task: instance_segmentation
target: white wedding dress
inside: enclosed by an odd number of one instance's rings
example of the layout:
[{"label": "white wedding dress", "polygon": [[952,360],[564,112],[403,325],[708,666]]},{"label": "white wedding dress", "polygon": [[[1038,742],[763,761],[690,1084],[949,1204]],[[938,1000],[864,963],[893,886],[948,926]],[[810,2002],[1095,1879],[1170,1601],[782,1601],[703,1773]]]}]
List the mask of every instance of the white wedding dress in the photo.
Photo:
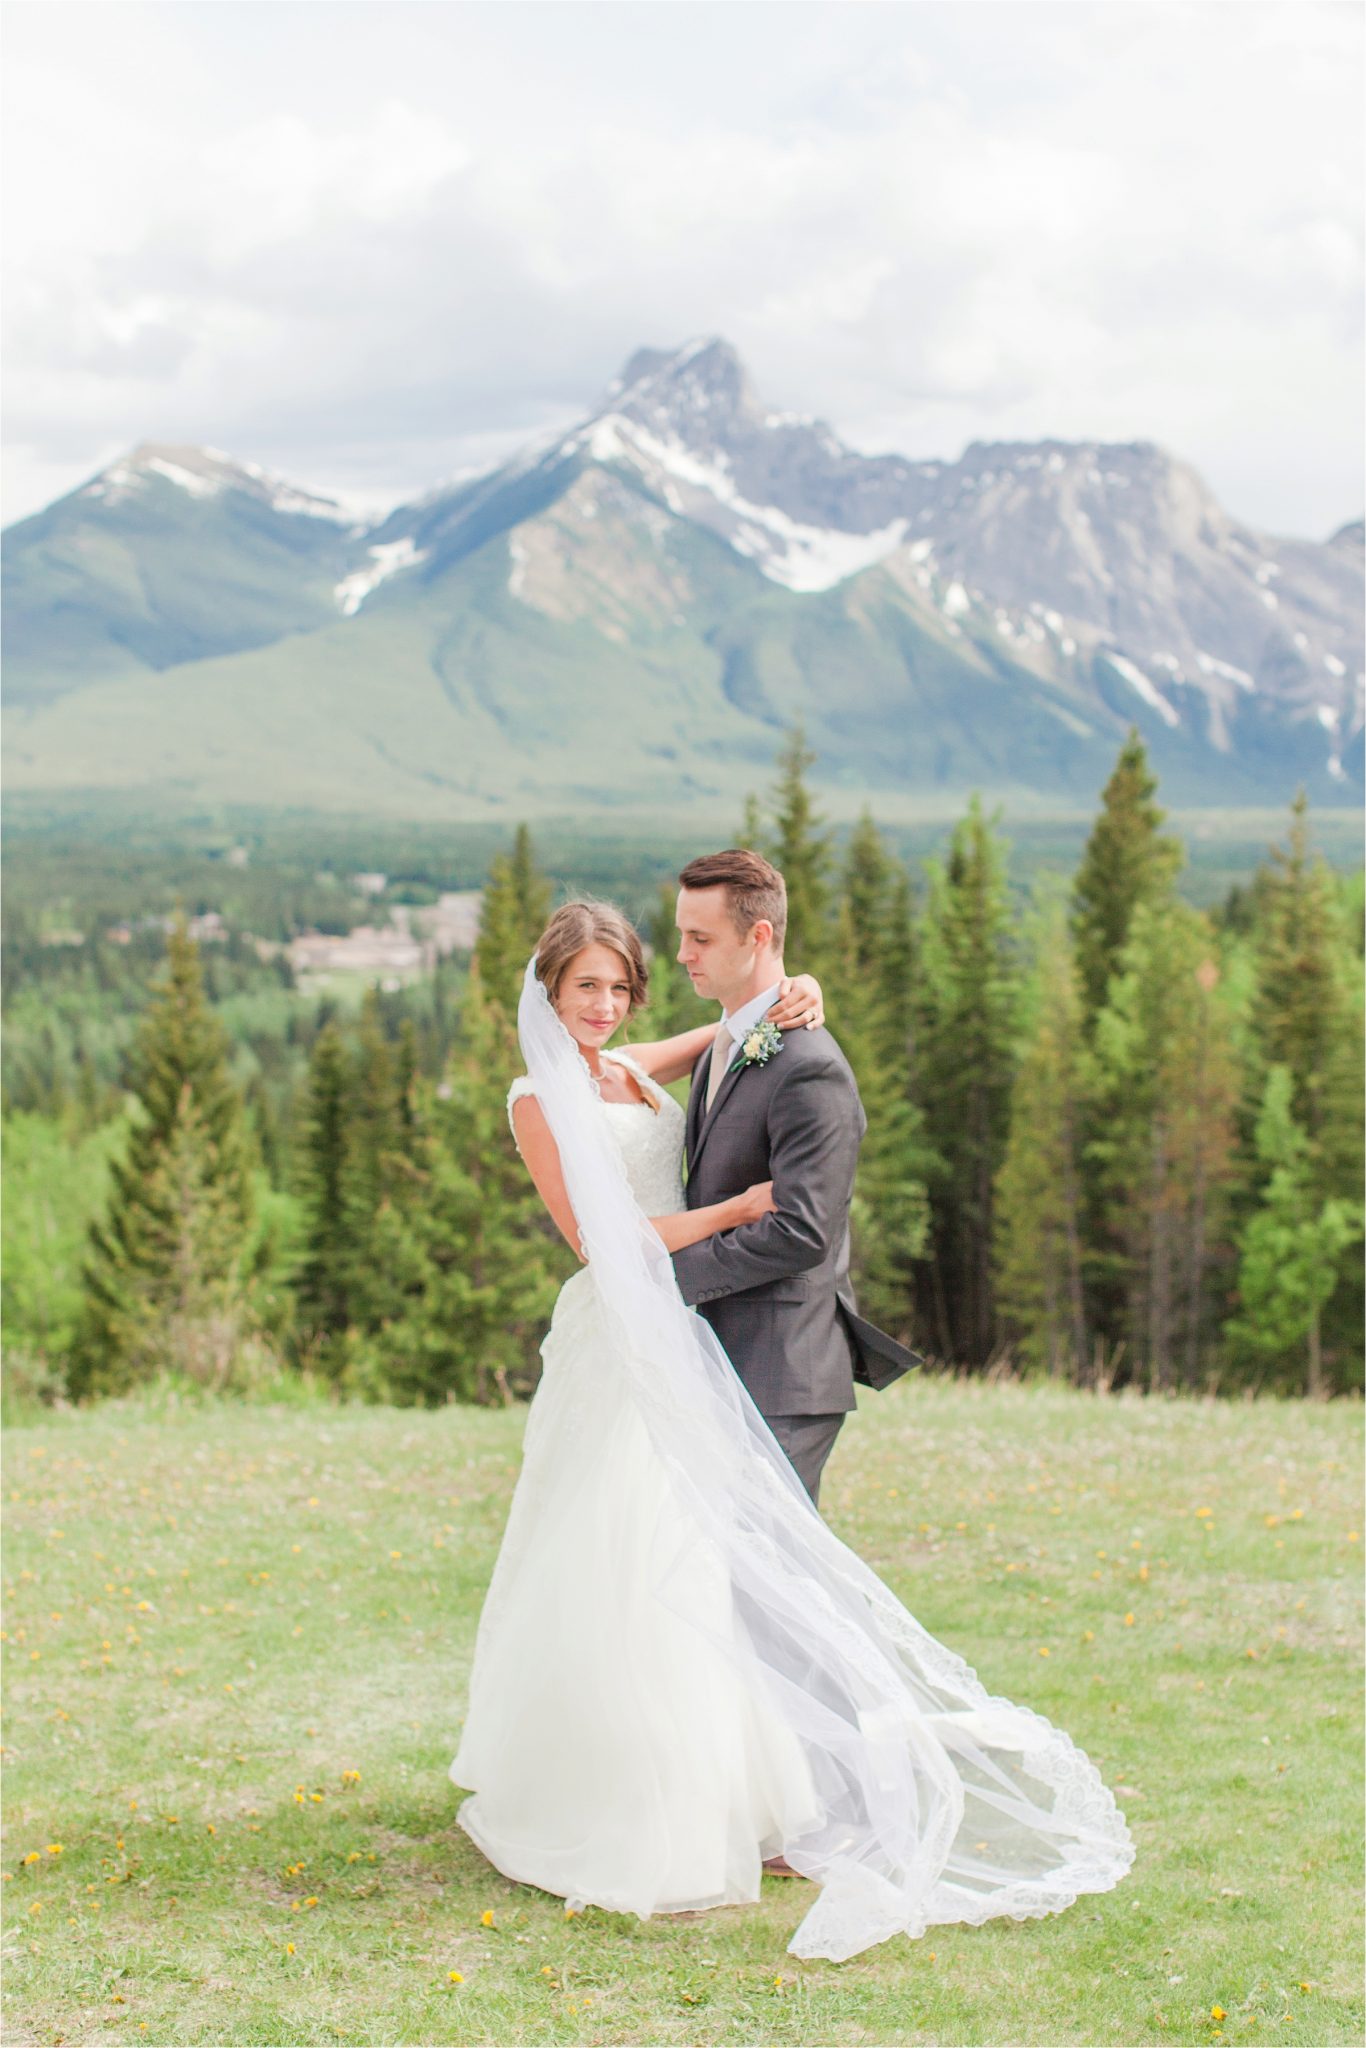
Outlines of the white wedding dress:
[{"label": "white wedding dress", "polygon": [[[736,1594],[719,1546],[700,1530],[643,1413],[633,1374],[586,1265],[562,1288],[542,1350],[544,1371],[529,1409],[520,1473],[478,1629],[466,1721],[449,1777],[471,1792],[457,1818],[480,1851],[506,1876],[583,1905],[647,1915],[756,1901],[763,1858],[817,1841],[836,1804],[822,1751],[797,1738],[801,1724],[727,1647],[736,1635]],[[1134,1853],[1124,1821],[1090,1760],[1040,1716],[988,1696],[966,1664],[928,1635],[811,1511],[812,1534],[905,1643],[919,1670],[929,1669],[905,1744],[927,1752],[909,1796],[901,1773],[873,1763],[867,1782],[923,1807],[915,1839],[925,1858],[911,1916],[881,1881],[856,1868],[846,1884],[857,1910],[838,1905],[838,1883],[798,1931],[794,1952],[844,1956],[900,1930],[918,1935],[930,1924],[1047,1914],[1119,1881]],[[684,1112],[625,1055],[623,1059],[658,1106],[598,1100],[644,1216],[681,1211]],[[888,1736],[890,1710],[853,1708],[854,1734],[867,1724],[870,1753]],[[508,1105],[532,1084],[515,1082]]]}]

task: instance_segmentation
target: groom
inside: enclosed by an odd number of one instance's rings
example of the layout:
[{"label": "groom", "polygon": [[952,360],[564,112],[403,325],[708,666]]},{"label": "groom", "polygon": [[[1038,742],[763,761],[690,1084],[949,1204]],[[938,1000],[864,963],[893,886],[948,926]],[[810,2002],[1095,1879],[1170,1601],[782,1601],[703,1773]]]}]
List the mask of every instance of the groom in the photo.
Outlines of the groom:
[{"label": "groom", "polygon": [[688,1207],[709,1205],[765,1180],[773,1183],[774,1212],[673,1253],[682,1298],[707,1319],[814,1503],[818,1501],[821,1474],[846,1414],[855,1407],[854,1382],[883,1389],[920,1359],[857,1316],[849,1279],[849,1204],[866,1120],[852,1072],[836,1042],[824,1028],[780,1034],[763,1020],[780,993],[787,908],[784,878],[768,861],[752,851],[733,849],[692,860],[678,876],[679,958],[699,995],[722,1004],[723,1026],[694,1069],[687,1121]]}]

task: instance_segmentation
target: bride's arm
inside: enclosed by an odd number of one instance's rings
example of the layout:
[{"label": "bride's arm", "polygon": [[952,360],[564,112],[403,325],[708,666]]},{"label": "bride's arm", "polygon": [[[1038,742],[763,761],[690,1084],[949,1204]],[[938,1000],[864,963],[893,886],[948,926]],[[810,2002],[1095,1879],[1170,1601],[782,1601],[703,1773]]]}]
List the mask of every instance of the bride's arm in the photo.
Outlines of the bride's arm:
[{"label": "bride's arm", "polygon": [[[711,1046],[717,1025],[706,1025],[663,1040],[629,1045],[631,1055],[652,1079],[665,1085],[690,1073],[701,1054]],[[814,977],[805,974],[781,979],[779,998],[769,1014],[777,1029],[815,1028],[825,1021],[821,985]]]},{"label": "bride's arm", "polygon": [[630,1055],[653,1080],[665,1085],[689,1074],[700,1056],[713,1042],[719,1024],[708,1024],[663,1040],[629,1045]]},{"label": "bride's arm", "polygon": [[[533,1094],[520,1095],[511,1110],[519,1151],[556,1227],[582,1261],[585,1256],[580,1244],[577,1223],[564,1180],[557,1146],[540,1105]],[[718,1232],[758,1220],[772,1209],[771,1183],[760,1183],[737,1196],[707,1206],[649,1219],[670,1253],[696,1243]]]}]

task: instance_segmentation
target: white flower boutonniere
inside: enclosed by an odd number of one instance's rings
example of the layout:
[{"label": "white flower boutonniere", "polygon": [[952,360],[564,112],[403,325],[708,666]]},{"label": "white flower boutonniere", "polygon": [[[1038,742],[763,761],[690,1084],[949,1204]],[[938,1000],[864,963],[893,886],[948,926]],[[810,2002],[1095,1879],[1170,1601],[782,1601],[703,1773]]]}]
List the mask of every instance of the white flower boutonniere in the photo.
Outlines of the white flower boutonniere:
[{"label": "white flower boutonniere", "polygon": [[747,1032],[740,1044],[739,1054],[728,1071],[732,1072],[751,1064],[764,1065],[773,1056],[782,1050],[782,1035],[778,1029],[768,1018],[764,1018]]}]

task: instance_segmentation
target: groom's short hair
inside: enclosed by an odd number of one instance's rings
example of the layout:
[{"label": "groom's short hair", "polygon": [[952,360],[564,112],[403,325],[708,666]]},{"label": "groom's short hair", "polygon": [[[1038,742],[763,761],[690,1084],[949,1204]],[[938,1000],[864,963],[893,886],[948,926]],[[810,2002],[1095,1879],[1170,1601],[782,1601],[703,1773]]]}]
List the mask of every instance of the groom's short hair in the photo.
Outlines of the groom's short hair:
[{"label": "groom's short hair", "polygon": [[784,879],[780,871],[761,855],[748,849],[733,848],[694,859],[681,870],[678,880],[681,887],[692,889],[725,888],[729,915],[742,936],[761,918],[772,924],[774,951],[782,951],[787,921],[787,897]]}]

